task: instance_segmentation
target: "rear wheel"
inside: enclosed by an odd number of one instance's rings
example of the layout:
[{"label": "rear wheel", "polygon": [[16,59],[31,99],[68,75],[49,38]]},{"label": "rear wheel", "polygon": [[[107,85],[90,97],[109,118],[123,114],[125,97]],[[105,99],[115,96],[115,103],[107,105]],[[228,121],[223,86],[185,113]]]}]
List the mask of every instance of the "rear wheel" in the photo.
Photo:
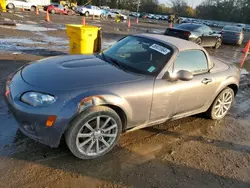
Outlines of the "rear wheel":
[{"label": "rear wheel", "polygon": [[222,39],[220,38],[218,38],[214,47],[216,49],[217,49],[221,46],[222,42]]},{"label": "rear wheel", "polygon": [[201,45],[202,43],[202,42],[201,38],[197,38],[195,42],[197,43],[195,44]]},{"label": "rear wheel", "polygon": [[33,6],[29,9],[32,11],[36,11],[36,7],[34,6]]},{"label": "rear wheel", "polygon": [[113,17],[111,15],[107,15],[109,16],[107,17],[111,19]]},{"label": "rear wheel", "polygon": [[51,11],[52,14],[55,14],[56,12],[53,8]]},{"label": "rear wheel", "polygon": [[115,111],[107,107],[95,107],[90,109],[89,109],[75,118],[70,124],[70,128],[65,133],[66,142],[69,148],[73,154],[77,157],[81,159],[93,159],[104,155],[110,151],[117,143],[119,139],[122,128],[122,124],[120,118]]},{"label": "rear wheel", "polygon": [[233,103],[235,95],[233,90],[232,89],[227,87],[218,95],[212,105],[207,112],[208,117],[214,120],[219,120],[225,117],[228,112],[230,109]]}]

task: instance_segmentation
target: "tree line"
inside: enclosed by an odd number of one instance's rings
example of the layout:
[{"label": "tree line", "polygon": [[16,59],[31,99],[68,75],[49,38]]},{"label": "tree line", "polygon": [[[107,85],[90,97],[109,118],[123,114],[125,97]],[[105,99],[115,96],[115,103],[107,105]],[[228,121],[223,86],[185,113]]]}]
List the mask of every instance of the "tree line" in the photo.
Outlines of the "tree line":
[{"label": "tree line", "polygon": [[[189,6],[186,0],[168,0],[168,4],[160,4],[158,0],[92,0],[91,4],[99,6],[108,6],[111,8],[126,9],[132,11],[137,11],[139,1],[139,11],[147,13],[170,14],[177,14],[178,16],[198,18],[215,20],[248,23],[250,23],[250,0],[205,0],[199,5],[195,8]],[[78,4],[85,4],[90,0],[78,0]]]}]

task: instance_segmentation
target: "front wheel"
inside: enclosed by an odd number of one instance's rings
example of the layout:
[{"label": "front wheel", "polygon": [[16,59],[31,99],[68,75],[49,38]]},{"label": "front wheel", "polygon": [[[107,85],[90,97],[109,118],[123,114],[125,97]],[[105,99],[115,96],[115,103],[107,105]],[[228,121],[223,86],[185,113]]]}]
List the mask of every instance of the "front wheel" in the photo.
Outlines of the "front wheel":
[{"label": "front wheel", "polygon": [[233,90],[230,88],[225,88],[216,98],[212,105],[207,112],[208,117],[214,120],[219,120],[225,117],[228,112],[230,109],[233,103],[235,95]]},{"label": "front wheel", "polygon": [[36,7],[34,6],[33,6],[29,9],[34,12],[35,10],[36,12]]},{"label": "front wheel", "polygon": [[85,16],[88,17],[89,16],[89,12],[85,12]]},{"label": "front wheel", "polygon": [[218,38],[214,47],[216,49],[218,49],[222,44],[222,39],[220,38]]},{"label": "front wheel", "polygon": [[53,8],[51,11],[52,14],[55,14],[56,12]]},{"label": "front wheel", "polygon": [[96,107],[89,109],[75,118],[70,124],[70,128],[65,133],[66,142],[71,152],[77,157],[81,159],[92,159],[97,158],[109,152],[117,143],[119,139],[122,128],[122,124],[120,118],[115,111],[107,107]]},{"label": "front wheel", "polygon": [[15,7],[14,4],[11,3],[7,5],[7,8],[12,10],[16,8]]}]

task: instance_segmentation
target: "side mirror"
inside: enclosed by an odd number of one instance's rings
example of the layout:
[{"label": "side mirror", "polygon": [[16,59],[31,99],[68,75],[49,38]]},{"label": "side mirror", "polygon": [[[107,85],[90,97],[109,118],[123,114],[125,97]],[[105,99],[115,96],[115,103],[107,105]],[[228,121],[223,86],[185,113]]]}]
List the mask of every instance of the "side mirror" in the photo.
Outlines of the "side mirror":
[{"label": "side mirror", "polygon": [[184,81],[188,81],[193,79],[193,74],[191,72],[184,70],[179,70],[177,73],[177,78],[180,80]]},{"label": "side mirror", "polygon": [[166,72],[163,77],[163,79],[172,81],[172,82],[180,80],[184,81],[188,81],[193,79],[193,74],[191,72],[184,70],[179,70],[176,74],[172,75],[171,76],[169,72]]}]

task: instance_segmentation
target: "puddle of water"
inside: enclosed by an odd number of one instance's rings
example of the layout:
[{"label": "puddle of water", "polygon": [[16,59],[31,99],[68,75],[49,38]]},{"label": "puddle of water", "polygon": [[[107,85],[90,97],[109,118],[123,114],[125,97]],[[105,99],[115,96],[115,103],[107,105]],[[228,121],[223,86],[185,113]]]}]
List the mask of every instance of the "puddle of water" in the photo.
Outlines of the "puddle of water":
[{"label": "puddle of water", "polygon": [[116,43],[116,41],[112,40],[108,41],[104,40],[102,42],[102,50],[106,49],[112,45]]},{"label": "puddle of water", "polygon": [[41,36],[42,38],[43,39],[38,39],[47,43],[54,43],[64,45],[68,45],[69,41],[70,40],[58,37],[50,36],[45,33],[40,32],[36,33],[36,34]]},{"label": "puddle of water", "polygon": [[22,44],[48,44],[44,42],[42,42],[34,41],[30,39],[26,38],[0,38],[0,47],[4,45],[11,44],[11,43],[15,44],[19,44],[17,43]]},{"label": "puddle of water", "polygon": [[51,28],[41,27],[36,25],[22,24],[16,24],[16,28],[15,26],[10,26],[0,25],[0,27],[4,28],[13,29],[24,31],[38,32],[41,31],[39,32],[44,31],[54,31],[59,30],[55,28]]},{"label": "puddle of water", "polygon": [[52,28],[41,27],[36,25],[21,24],[17,24],[17,27],[16,25],[15,29],[25,31],[37,31],[35,32],[44,31],[54,31],[58,29]]}]

